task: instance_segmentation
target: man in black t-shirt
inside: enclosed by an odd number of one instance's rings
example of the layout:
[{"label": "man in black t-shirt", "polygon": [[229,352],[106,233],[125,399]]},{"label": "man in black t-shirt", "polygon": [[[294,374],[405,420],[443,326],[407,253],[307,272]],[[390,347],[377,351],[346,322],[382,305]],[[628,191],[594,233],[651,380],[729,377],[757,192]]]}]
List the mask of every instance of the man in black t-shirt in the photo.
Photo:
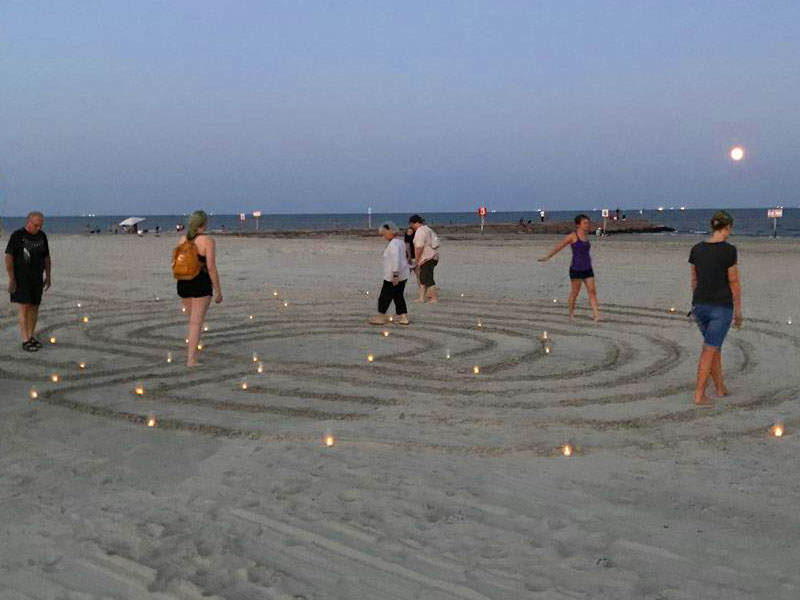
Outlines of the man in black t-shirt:
[{"label": "man in black t-shirt", "polygon": [[34,353],[44,345],[34,336],[42,294],[51,286],[51,264],[47,237],[41,229],[44,221],[43,213],[31,212],[28,216],[26,225],[12,234],[5,250],[5,264],[8,276],[8,287],[11,302],[19,304],[19,318],[24,350]]}]

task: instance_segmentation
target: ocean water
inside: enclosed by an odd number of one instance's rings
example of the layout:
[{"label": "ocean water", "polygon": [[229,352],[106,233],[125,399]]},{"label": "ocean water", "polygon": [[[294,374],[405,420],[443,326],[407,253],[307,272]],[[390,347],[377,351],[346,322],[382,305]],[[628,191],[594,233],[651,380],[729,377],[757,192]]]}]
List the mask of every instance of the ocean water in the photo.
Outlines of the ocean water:
[{"label": "ocean water", "polygon": [[[259,219],[259,230],[309,230],[328,231],[368,227],[368,216],[364,214],[317,214],[265,215]],[[656,224],[675,228],[677,234],[700,234],[708,231],[710,219],[714,209],[671,210],[644,210],[641,215],[639,210],[624,211],[630,220],[643,218]],[[46,218],[44,230],[50,233],[74,234],[99,229],[102,234],[107,234],[114,225],[123,220],[125,216],[59,216]],[[767,208],[749,208],[745,209],[729,209],[735,220],[734,231],[736,235],[759,236],[772,236],[772,219],[767,218]],[[235,214],[213,214],[210,219],[210,230],[256,230],[256,221],[250,214],[243,224]],[[476,213],[454,212],[450,213],[427,213],[423,215],[431,226],[475,224],[480,221]],[[185,223],[187,218],[183,215],[134,215],[147,219],[139,225],[141,229],[154,230],[157,225],[164,231],[174,231],[177,223]],[[784,208],[784,218],[778,220],[778,237],[800,237],[800,208]],[[487,217],[487,223],[516,223],[521,219],[539,222],[538,210],[490,213]],[[601,220],[600,211],[587,210],[583,211],[555,211],[546,213],[547,221],[571,221],[578,212],[585,212],[594,220]],[[372,214],[372,226],[376,227],[385,220],[391,220],[401,226],[407,223],[410,213],[390,214],[377,214]],[[25,219],[21,217],[5,217],[0,220],[0,225],[7,232],[23,226]]]}]

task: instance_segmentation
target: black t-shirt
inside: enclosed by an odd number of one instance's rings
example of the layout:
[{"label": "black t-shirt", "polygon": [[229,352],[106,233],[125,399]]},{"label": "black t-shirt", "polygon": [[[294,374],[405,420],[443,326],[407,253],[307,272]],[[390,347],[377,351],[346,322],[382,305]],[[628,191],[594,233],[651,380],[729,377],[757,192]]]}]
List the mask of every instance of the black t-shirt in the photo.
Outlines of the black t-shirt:
[{"label": "black t-shirt", "polygon": [[42,282],[42,276],[45,269],[45,259],[49,254],[49,247],[46,234],[41,230],[36,234],[31,234],[22,227],[11,235],[6,248],[5,253],[12,256],[14,261],[14,271],[16,279],[29,282]]},{"label": "black t-shirt", "polygon": [[690,252],[689,262],[695,266],[697,283],[693,296],[693,304],[705,304],[718,306],[733,307],[733,298],[728,279],[728,269],[737,264],[737,250],[734,246],[726,242],[713,243],[702,242],[695,245]]}]

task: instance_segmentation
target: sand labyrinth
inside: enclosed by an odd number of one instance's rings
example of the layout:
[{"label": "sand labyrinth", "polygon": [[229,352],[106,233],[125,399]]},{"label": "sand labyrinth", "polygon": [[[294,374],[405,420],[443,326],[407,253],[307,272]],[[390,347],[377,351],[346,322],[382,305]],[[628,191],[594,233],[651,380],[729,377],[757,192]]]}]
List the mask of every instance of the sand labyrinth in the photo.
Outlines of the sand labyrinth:
[{"label": "sand labyrinth", "polygon": [[[726,341],[725,358],[731,396],[706,409],[693,407],[691,393],[700,337],[679,311],[614,305],[605,307],[606,322],[599,326],[582,316],[571,324],[563,302],[495,302],[485,298],[456,298],[414,310],[412,326],[373,327],[364,322],[374,299],[363,296],[350,304],[298,303],[271,298],[212,307],[202,340],[204,368],[190,371],[183,366],[186,320],[175,300],[104,305],[97,301],[53,301],[42,310],[43,338],[55,337],[56,343],[31,356],[18,349],[16,323],[6,320],[2,333],[7,343],[0,360],[1,377],[24,382],[38,392],[35,401],[144,426],[152,416],[161,430],[321,444],[326,430],[335,434],[337,451],[352,445],[492,455],[523,451],[558,457],[564,444],[572,444],[577,454],[605,449],[645,449],[696,439],[718,442],[734,437],[763,436],[776,420],[784,421],[787,433],[800,423],[794,401],[800,388],[800,374],[793,365],[800,342],[792,324],[751,320]],[[755,369],[774,372],[770,389],[752,389],[748,375]],[[759,349],[767,345],[782,349],[780,364],[759,362]],[[549,343],[540,341],[546,329]]]}]

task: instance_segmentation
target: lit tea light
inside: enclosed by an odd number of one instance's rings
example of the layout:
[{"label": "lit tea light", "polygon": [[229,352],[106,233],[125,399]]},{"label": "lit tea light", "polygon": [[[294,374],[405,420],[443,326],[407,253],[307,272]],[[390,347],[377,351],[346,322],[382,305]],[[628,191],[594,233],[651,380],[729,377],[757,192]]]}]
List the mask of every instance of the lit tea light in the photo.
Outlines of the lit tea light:
[{"label": "lit tea light", "polygon": [[248,316],[249,320],[253,320],[254,319],[254,315],[251,314]]},{"label": "lit tea light", "polygon": [[184,313],[188,312],[187,311],[186,307],[182,307],[181,310]]},{"label": "lit tea light", "polygon": [[574,449],[572,445],[568,443],[562,447],[561,452],[564,456],[568,457],[572,455],[574,451]]},{"label": "lit tea light", "polygon": [[289,305],[290,304],[286,301],[284,301],[283,304],[284,307],[288,307]]},{"label": "lit tea light", "polygon": [[393,322],[394,318],[394,317],[390,315],[389,317],[389,321],[392,322]]},{"label": "lit tea light", "polygon": [[203,344],[198,344],[196,348],[197,348],[198,351],[202,351],[204,348]]},{"label": "lit tea light", "polygon": [[555,305],[558,301],[558,299],[557,298],[553,298],[553,302]]},{"label": "lit tea light", "polygon": [[477,365],[475,365],[472,370],[475,375],[478,375],[480,372],[480,367]]},{"label": "lit tea light", "polygon": [[39,393],[38,392],[35,388],[31,388],[29,391],[29,397],[31,400],[35,400],[39,397]]},{"label": "lit tea light", "polygon": [[155,416],[151,414],[151,415],[148,416],[146,423],[148,427],[155,427],[157,426],[157,422]]},{"label": "lit tea light", "polygon": [[480,329],[481,328],[483,327],[482,320],[480,319],[478,319],[477,325]]},{"label": "lit tea light", "polygon": [[252,355],[252,360],[254,363],[259,361],[259,357],[258,357],[257,353],[254,352]]},{"label": "lit tea light", "polygon": [[57,374],[55,373],[51,375],[50,378],[53,383],[58,383],[60,380],[60,376]]},{"label": "lit tea light", "polygon": [[671,313],[675,313],[676,312],[676,308],[675,306],[671,306],[669,309],[670,314]]},{"label": "lit tea light", "polygon": [[445,353],[445,357],[446,359],[450,359],[451,358],[451,354],[449,348]]},{"label": "lit tea light", "polygon": [[793,322],[791,318],[787,319],[787,325],[792,325],[792,321]]},{"label": "lit tea light", "polygon": [[80,370],[85,370],[87,365],[86,366],[86,362],[81,361],[78,365]]},{"label": "lit tea light", "polygon": [[166,362],[168,363],[172,363],[173,361],[173,356],[171,352],[169,352],[167,353]]},{"label": "lit tea light", "polygon": [[82,322],[84,323],[88,323],[89,319],[89,317],[87,316],[83,316],[82,318]]},{"label": "lit tea light", "polygon": [[155,299],[156,302],[160,301],[160,297],[156,296]]},{"label": "lit tea light", "polygon": [[273,297],[277,297],[279,296],[279,292],[276,290],[272,292],[273,296]]},{"label": "lit tea light", "polygon": [[323,440],[324,445],[329,448],[334,446],[336,441],[334,435],[329,431],[324,435]]},{"label": "lit tea light", "polygon": [[545,345],[544,348],[544,352],[549,355],[551,352],[551,346],[547,345]]},{"label": "lit tea light", "polygon": [[783,437],[784,433],[784,428],[783,424],[779,423],[776,423],[770,430],[772,435],[775,437]]},{"label": "lit tea light", "polygon": [[542,335],[541,338],[543,340],[548,340],[548,332],[545,330]]},{"label": "lit tea light", "polygon": [[82,303],[80,302],[78,302],[76,306],[78,307],[76,308],[82,308]]},{"label": "lit tea light", "polygon": [[135,389],[135,394],[138,395],[144,395],[145,391],[143,387],[141,386],[137,386]]},{"label": "lit tea light", "polygon": [[370,293],[370,291],[368,290],[364,293],[367,295],[371,294]]},{"label": "lit tea light", "polygon": [[391,333],[387,330],[384,330],[382,333],[383,337],[388,337],[390,334]]},{"label": "lit tea light", "polygon": [[185,338],[185,343],[187,344],[189,343],[189,339],[187,338]]},{"label": "lit tea light", "polygon": [[372,354],[368,354],[367,357],[367,361],[371,363],[372,362],[374,361],[374,355]]},{"label": "lit tea light", "polygon": [[263,374],[264,370],[264,366],[263,363],[259,363],[258,367],[257,368],[257,373],[262,374]]},{"label": "lit tea light", "polygon": [[240,384],[240,388],[243,390],[247,390],[248,388],[248,383],[245,381],[244,381]]},{"label": "lit tea light", "polygon": [[49,340],[50,344],[56,344],[56,337],[50,337]]},{"label": "lit tea light", "polygon": [[204,325],[203,330],[203,332],[207,332],[209,331],[209,327],[206,325]]}]

